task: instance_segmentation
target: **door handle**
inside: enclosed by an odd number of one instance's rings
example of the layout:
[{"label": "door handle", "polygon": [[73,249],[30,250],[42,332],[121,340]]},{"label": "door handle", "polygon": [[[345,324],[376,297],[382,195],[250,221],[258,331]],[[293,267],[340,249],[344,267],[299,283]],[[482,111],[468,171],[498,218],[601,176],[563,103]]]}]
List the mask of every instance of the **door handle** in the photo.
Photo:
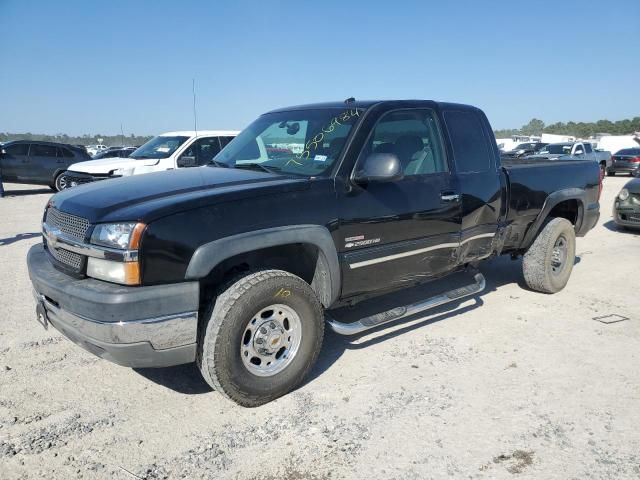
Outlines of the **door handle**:
[{"label": "door handle", "polygon": [[460,196],[461,195],[450,192],[445,192],[441,193],[441,200],[444,202],[456,202],[460,200]]}]

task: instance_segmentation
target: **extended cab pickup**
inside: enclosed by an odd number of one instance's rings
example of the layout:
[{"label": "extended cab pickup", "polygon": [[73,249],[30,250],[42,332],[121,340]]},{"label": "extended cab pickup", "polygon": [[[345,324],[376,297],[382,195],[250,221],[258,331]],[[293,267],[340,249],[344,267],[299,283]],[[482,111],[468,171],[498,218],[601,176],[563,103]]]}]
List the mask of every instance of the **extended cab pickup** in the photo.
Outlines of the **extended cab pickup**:
[{"label": "extended cab pickup", "polygon": [[164,133],[153,138],[124,158],[114,157],[96,159],[72,164],[63,175],[63,181],[64,189],[95,181],[134,175],[205,165],[228,143],[240,132],[234,131],[177,131]]},{"label": "extended cab pickup", "polygon": [[355,334],[482,291],[485,283],[480,273],[467,285],[411,305],[401,305],[348,324],[331,318],[332,308],[459,271],[495,255],[523,256],[523,276],[530,289],[553,294],[566,286],[574,263],[575,237],[587,234],[599,217],[600,176],[597,164],[589,161],[519,162],[503,164],[489,123],[482,111],[470,106],[429,101],[351,101],[285,108],[262,115],[219,153],[208,166],[93,183],[54,195],[43,216],[43,242],[29,250],[28,266],[37,302],[37,317],[45,326],[50,324],[90,352],[123,365],[139,367],[165,366],[196,361],[206,381],[227,397],[245,406],[259,405],[286,393],[300,383],[319,355],[325,324],[339,334]]}]

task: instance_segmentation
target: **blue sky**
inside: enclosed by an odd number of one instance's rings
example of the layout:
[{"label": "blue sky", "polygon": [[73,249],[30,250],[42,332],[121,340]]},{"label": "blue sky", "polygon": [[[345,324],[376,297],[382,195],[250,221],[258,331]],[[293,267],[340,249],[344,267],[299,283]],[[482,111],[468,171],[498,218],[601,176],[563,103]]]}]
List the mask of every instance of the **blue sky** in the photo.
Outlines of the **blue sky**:
[{"label": "blue sky", "polygon": [[614,120],[640,115],[640,0],[503,2],[457,1],[241,1],[64,1],[0,0],[0,131],[81,134],[117,134],[122,122],[125,133],[148,134],[193,127],[191,81],[196,78],[198,128],[242,128],[263,111],[286,105],[349,98],[421,98],[471,103],[484,109],[495,128],[519,127],[534,116],[547,122]]}]

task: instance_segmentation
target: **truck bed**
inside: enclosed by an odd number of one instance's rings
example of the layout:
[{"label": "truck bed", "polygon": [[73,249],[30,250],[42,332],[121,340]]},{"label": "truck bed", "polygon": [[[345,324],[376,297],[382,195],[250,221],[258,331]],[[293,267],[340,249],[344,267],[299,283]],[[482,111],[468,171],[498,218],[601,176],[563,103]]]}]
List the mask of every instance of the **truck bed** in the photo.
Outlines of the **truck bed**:
[{"label": "truck bed", "polygon": [[550,194],[577,189],[585,189],[585,203],[584,208],[589,208],[598,203],[600,171],[598,163],[590,160],[552,160],[530,159],[511,159],[502,161],[502,166],[506,176],[509,202],[506,217],[506,224],[509,230],[504,246],[505,250],[518,249],[529,227],[544,207],[546,201]]}]

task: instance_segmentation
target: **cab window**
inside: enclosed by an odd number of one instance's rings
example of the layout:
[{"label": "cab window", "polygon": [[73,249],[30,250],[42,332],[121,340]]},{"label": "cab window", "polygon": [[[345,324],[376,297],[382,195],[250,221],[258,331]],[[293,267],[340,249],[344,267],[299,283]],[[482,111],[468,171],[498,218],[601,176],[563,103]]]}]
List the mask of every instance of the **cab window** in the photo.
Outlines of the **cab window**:
[{"label": "cab window", "polygon": [[379,120],[360,155],[359,162],[363,161],[369,155],[373,153],[394,153],[400,161],[405,176],[421,175],[448,172],[447,164],[434,112],[428,109],[413,109],[389,112]]},{"label": "cab window", "polygon": [[201,138],[192,143],[181,156],[184,157],[195,157],[197,166],[205,165],[210,162],[213,158],[220,150],[220,145],[217,137],[208,137],[206,138]]}]

